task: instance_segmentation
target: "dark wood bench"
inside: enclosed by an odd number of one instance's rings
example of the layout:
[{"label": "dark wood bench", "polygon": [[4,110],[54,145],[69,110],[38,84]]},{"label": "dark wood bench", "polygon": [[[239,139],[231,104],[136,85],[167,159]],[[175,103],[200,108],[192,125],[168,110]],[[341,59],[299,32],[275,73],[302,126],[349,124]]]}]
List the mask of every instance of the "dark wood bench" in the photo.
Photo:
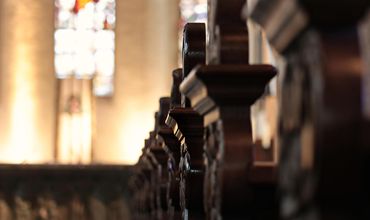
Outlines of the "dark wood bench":
[{"label": "dark wood bench", "polygon": [[[261,1],[250,15],[265,29],[271,45],[285,57],[287,68],[280,78],[281,83],[279,129],[279,137],[281,147],[279,181],[281,200],[281,215],[283,219],[365,219],[369,218],[369,200],[364,198],[369,196],[368,179],[369,168],[367,164],[368,158],[366,151],[361,142],[362,125],[364,120],[361,110],[361,83],[364,70],[362,64],[364,57],[362,53],[358,29],[359,22],[363,19],[370,5],[370,1],[321,1],[315,0],[309,1]],[[288,9],[284,4],[290,4]]]},{"label": "dark wood bench", "polygon": [[183,33],[183,49],[182,53],[183,69],[174,73],[174,79],[172,95],[179,98],[172,99],[181,101],[172,105],[166,120],[166,124],[171,127],[173,133],[181,143],[181,157],[179,165],[180,187],[180,203],[183,218],[196,219],[205,219],[203,190],[204,174],[205,170],[203,158],[204,136],[204,130],[203,117],[192,108],[190,104],[190,100],[181,95],[179,90],[179,86],[182,81],[196,65],[205,64],[205,55],[206,34],[205,25],[201,23],[189,23],[185,25]]},{"label": "dark wood bench", "polygon": [[130,218],[129,204],[127,202],[128,196],[127,183],[132,171],[130,166],[110,165],[43,165],[21,164],[19,165],[0,165],[0,213],[1,219],[103,219],[121,219]]},{"label": "dark wood bench", "polygon": [[[167,215],[171,219],[282,219],[286,220],[303,219],[370,219],[370,190],[369,117],[364,114],[362,100],[368,100],[369,95],[362,87],[370,88],[367,81],[368,77],[364,77],[366,57],[359,36],[358,25],[370,7],[370,2],[365,0],[352,1],[290,0],[260,0],[250,9],[244,0],[210,0],[208,6],[207,42],[203,24],[189,24],[185,27],[183,37],[183,67],[173,72],[173,85],[168,107],[162,112],[159,133],[164,142],[162,146],[170,159],[168,182],[174,193],[167,198],[176,198],[175,214]],[[273,116],[277,122],[267,141],[256,138],[256,127],[252,127],[252,121],[257,119],[259,111],[267,111],[268,105],[262,104],[272,97],[276,102]],[[265,60],[255,58],[263,55],[275,57]],[[276,80],[274,85],[270,84],[272,79]],[[139,180],[140,187],[146,186]],[[252,54],[262,52],[266,54]]]}]

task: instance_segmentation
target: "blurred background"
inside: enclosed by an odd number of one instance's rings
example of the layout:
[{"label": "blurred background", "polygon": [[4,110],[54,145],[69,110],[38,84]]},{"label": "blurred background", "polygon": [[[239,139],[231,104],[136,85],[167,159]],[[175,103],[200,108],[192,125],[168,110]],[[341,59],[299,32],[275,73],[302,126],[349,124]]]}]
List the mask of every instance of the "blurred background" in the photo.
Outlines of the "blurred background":
[{"label": "blurred background", "polygon": [[186,21],[206,21],[206,0],[137,0],[133,1],[117,0],[27,0],[16,1],[10,0],[0,0],[0,163],[11,163],[42,164],[46,163],[67,164],[132,164],[136,162],[143,146],[143,141],[154,127],[154,113],[158,107],[158,97],[169,95],[171,83],[171,71],[179,65],[178,58],[180,48],[179,33]]}]

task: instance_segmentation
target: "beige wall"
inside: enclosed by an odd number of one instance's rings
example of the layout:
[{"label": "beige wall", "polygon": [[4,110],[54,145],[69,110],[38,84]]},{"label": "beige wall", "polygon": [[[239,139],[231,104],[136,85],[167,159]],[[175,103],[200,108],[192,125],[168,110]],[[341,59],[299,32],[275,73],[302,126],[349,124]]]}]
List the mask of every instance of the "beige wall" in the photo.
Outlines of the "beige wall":
[{"label": "beige wall", "polygon": [[171,72],[177,65],[177,33],[178,15],[177,0],[117,0],[116,54],[116,71],[114,96],[110,98],[97,98],[96,103],[96,124],[93,153],[95,162],[118,163],[135,163],[140,153],[145,139],[154,126],[154,113],[158,108],[158,100],[160,96],[169,95],[171,83]]},{"label": "beige wall", "polygon": [[53,160],[55,140],[55,99],[56,95],[53,62],[53,44],[54,16],[53,8],[54,2],[50,0],[24,0],[20,1],[8,0],[0,0],[0,163],[7,162],[48,162]]}]

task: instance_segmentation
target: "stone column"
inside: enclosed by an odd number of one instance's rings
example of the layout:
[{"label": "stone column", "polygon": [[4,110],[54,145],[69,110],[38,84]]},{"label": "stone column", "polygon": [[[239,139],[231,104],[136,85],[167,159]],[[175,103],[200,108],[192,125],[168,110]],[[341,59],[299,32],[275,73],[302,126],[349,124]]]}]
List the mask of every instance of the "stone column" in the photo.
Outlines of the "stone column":
[{"label": "stone column", "polygon": [[0,162],[33,162],[49,162],[54,160],[56,107],[56,81],[54,75],[53,44],[54,20],[54,0],[24,0],[20,1],[8,0],[0,0],[0,7],[0,128]]}]

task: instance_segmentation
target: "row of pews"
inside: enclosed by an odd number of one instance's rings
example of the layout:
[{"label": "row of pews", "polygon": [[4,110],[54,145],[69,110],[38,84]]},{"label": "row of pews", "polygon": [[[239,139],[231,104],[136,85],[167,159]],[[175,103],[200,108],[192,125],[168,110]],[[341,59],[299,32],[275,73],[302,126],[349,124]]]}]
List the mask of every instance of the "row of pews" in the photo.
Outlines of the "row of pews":
[{"label": "row of pews", "polygon": [[248,1],[244,0],[208,0],[208,25],[200,23],[187,23],[183,32],[182,68],[172,71],[173,84],[170,97],[162,97],[159,101],[159,110],[155,114],[154,130],[149,135],[129,183],[132,196],[131,208],[134,219],[293,219],[370,219],[370,145],[369,130],[370,112],[370,24],[369,1],[275,0]]},{"label": "row of pews", "polygon": [[116,220],[131,219],[130,212],[127,202],[127,184],[131,171],[131,166],[113,165],[71,165],[49,164],[0,164],[0,220]]}]

